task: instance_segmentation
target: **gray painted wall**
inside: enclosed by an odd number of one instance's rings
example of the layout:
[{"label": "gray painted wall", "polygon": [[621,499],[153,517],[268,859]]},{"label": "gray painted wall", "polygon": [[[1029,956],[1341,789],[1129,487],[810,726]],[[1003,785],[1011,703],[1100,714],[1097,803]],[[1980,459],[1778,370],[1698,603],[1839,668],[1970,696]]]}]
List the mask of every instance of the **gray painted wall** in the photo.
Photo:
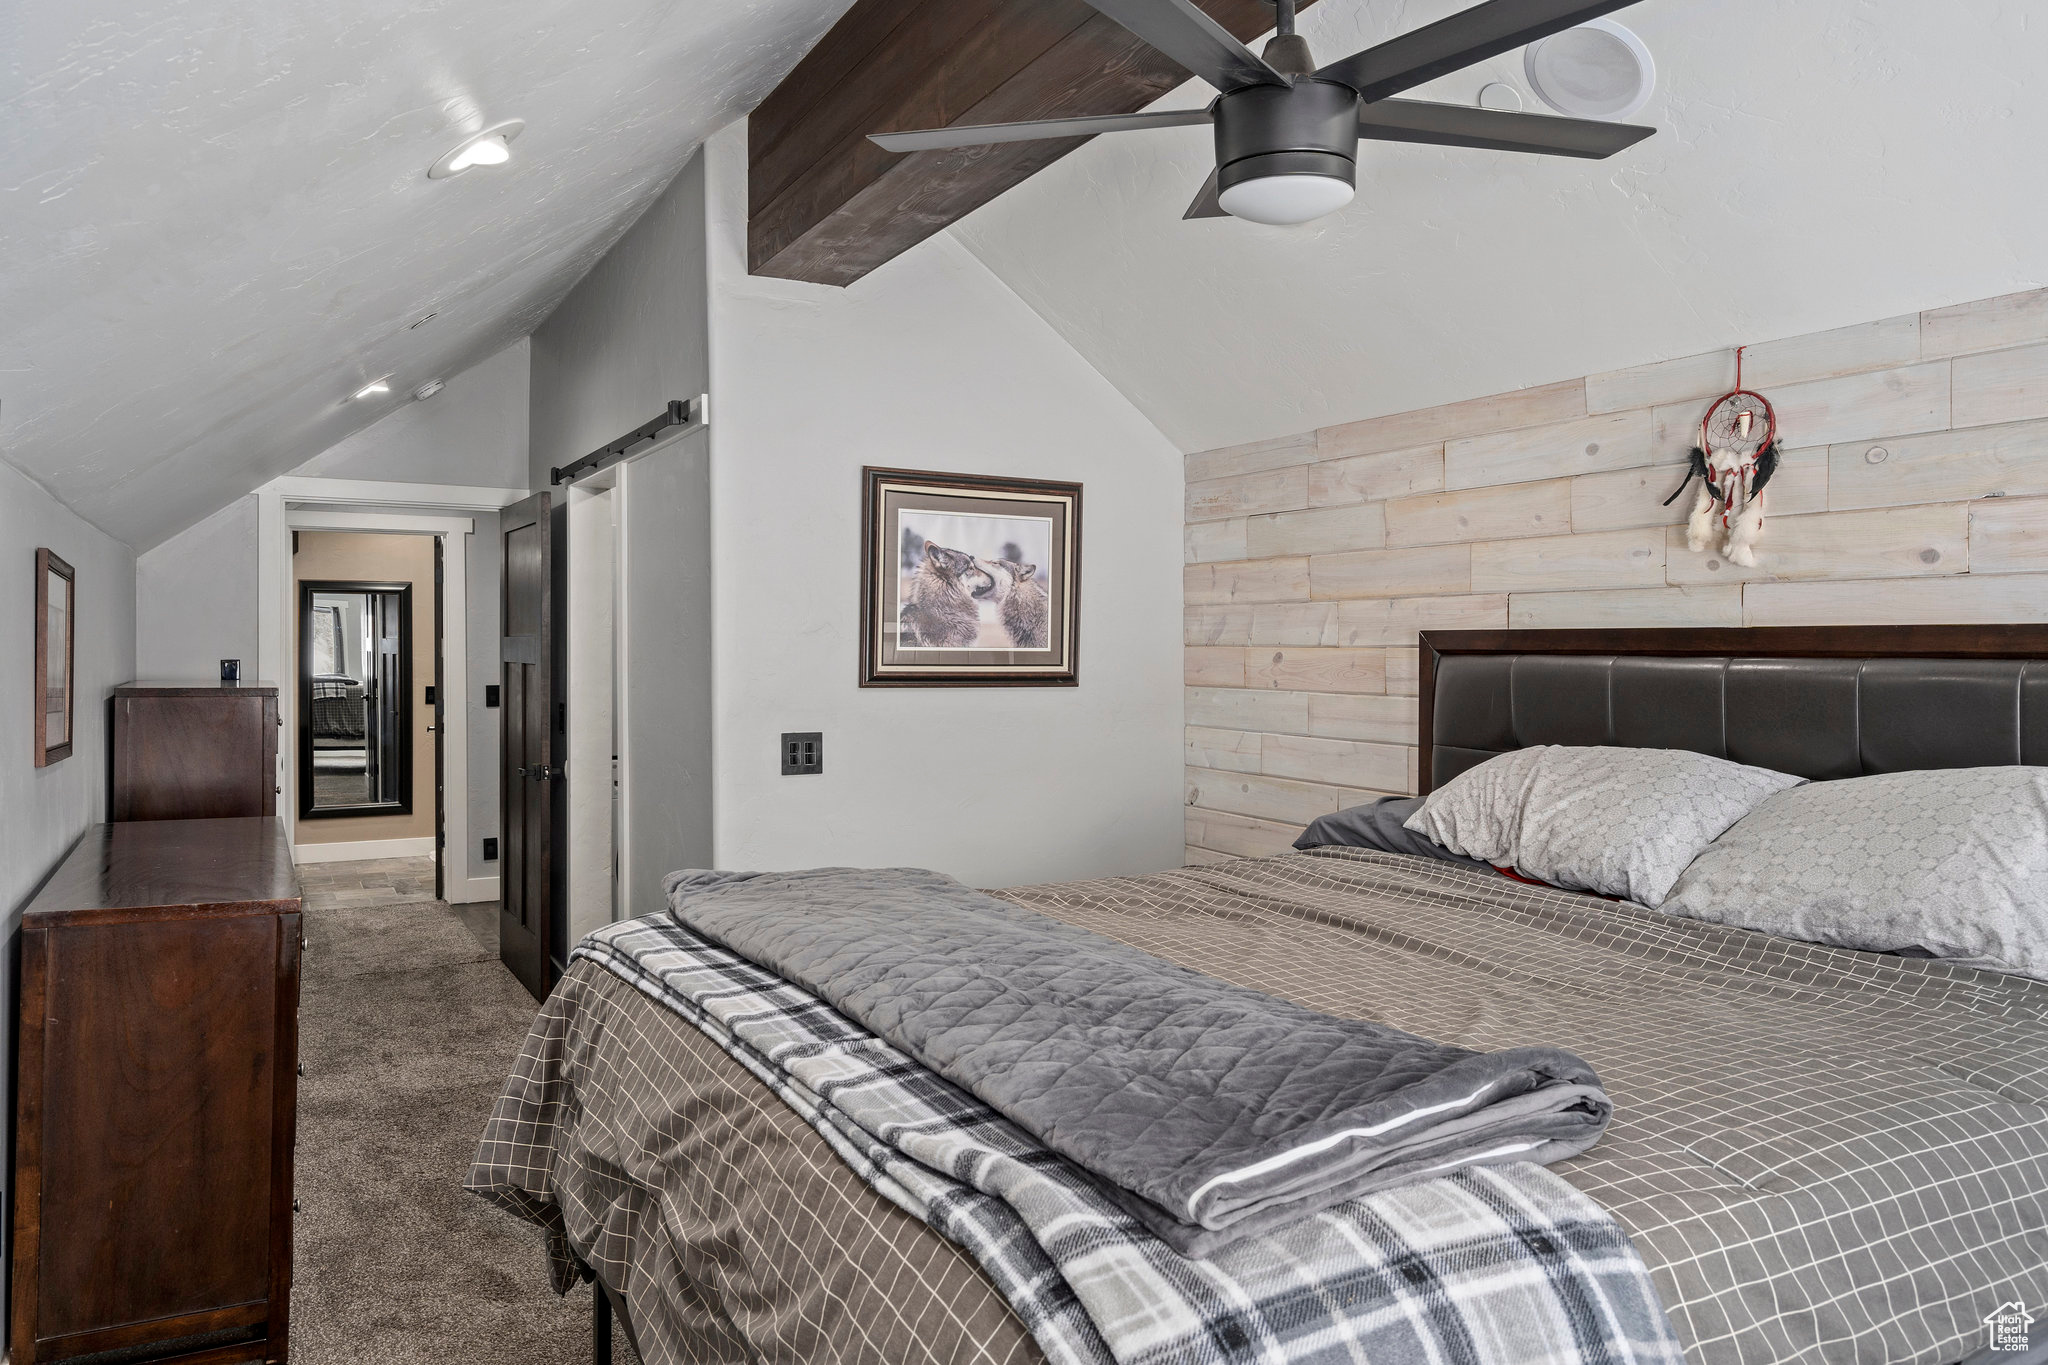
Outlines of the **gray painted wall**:
[{"label": "gray painted wall", "polygon": [[[660,878],[673,868],[711,864],[713,799],[709,458],[701,435],[637,461],[628,472],[626,514],[628,588],[623,623],[632,650],[627,685],[632,865],[624,872],[628,915],[658,909]],[[549,469],[576,458],[657,416],[670,398],[692,398],[709,387],[704,168],[701,152],[532,337],[531,488],[546,489]]]},{"label": "gray painted wall", "polygon": [[[84,522],[7,464],[0,463],[0,546],[7,547],[0,573],[0,639],[9,643],[0,661],[0,911],[5,913],[6,970],[0,970],[0,1021],[13,1019],[13,962],[20,911],[87,826],[104,819],[108,761],[106,696],[110,687],[135,677],[135,563],[132,551]],[[78,606],[75,641],[78,698],[72,756],[41,770],[33,766],[34,657],[27,645],[34,637],[33,551],[39,547],[51,549],[75,569]],[[11,1071],[0,1067],[0,1112],[12,1114]],[[11,1183],[11,1171],[0,1167],[0,1189]]]},{"label": "gray painted wall", "polygon": [[704,164],[701,150],[611,251],[593,268],[531,337],[532,357],[529,488],[547,490],[549,469],[578,457],[657,416],[670,398],[692,398],[707,388],[709,374],[704,219]]},{"label": "gray painted wall", "polygon": [[137,559],[134,580],[136,632],[133,650],[142,677],[176,679],[216,677],[221,658],[243,659],[245,677],[255,681],[258,664],[257,557],[258,518],[256,497],[244,496]]},{"label": "gray painted wall", "polygon": [[[526,482],[528,344],[523,340],[449,381],[443,392],[424,402],[410,402],[292,472],[301,476],[515,488]],[[141,555],[135,562],[136,665],[144,675],[160,677],[214,676],[222,657],[241,657],[251,669],[257,654],[257,513],[254,495],[241,499]],[[495,876],[500,864],[482,859],[482,839],[498,833],[498,715],[483,706],[483,687],[498,677],[499,580],[496,514],[464,513],[476,519],[467,562],[469,588],[466,721],[469,741],[469,843],[465,876]]]},{"label": "gray painted wall", "polygon": [[[839,864],[928,866],[983,887],[1157,871],[1180,864],[1183,840],[1181,639],[1177,612],[1183,483],[1180,453],[1126,399],[949,234],[941,233],[845,290],[751,276],[745,270],[746,126],[737,124],[707,143],[712,300],[714,539],[720,550],[717,599],[718,865],[750,869]],[[865,688],[857,686],[862,465],[1080,481],[1084,486],[1077,688]],[[779,732],[824,730],[827,759],[821,776],[782,777],[777,759]]]}]

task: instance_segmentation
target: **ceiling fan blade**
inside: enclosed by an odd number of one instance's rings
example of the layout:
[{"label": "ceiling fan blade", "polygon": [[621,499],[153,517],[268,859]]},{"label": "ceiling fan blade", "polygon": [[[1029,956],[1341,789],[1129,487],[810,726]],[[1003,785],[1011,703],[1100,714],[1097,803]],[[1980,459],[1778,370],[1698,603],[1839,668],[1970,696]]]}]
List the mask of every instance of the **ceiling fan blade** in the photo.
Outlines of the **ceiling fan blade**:
[{"label": "ceiling fan blade", "polygon": [[1364,139],[1465,147],[1599,159],[1614,155],[1655,132],[1655,128],[1602,121],[1510,112],[1410,100],[1390,99],[1359,107],[1359,136]]},{"label": "ceiling fan blade", "polygon": [[1494,151],[1537,151],[1548,156],[1580,156],[1596,161],[1637,143],[1658,130],[1627,123],[1605,123],[1596,119],[1557,119],[1548,115],[1516,115],[1494,108],[1474,108],[1465,104],[1431,104],[1425,100],[1381,100],[1376,104],[1359,104],[1357,134],[1371,141],[1417,141],[1443,147],[1488,147]]},{"label": "ceiling fan blade", "polygon": [[1203,218],[1225,217],[1230,215],[1220,207],[1218,184],[1219,172],[1213,169],[1183,216],[1184,220]]},{"label": "ceiling fan blade", "polygon": [[1085,0],[1090,5],[1222,92],[1257,84],[1286,85],[1287,80],[1189,0]]},{"label": "ceiling fan blade", "polygon": [[1317,71],[1318,77],[1352,86],[1368,104],[1622,8],[1636,0],[1489,0],[1483,3],[1330,64]]},{"label": "ceiling fan blade", "polygon": [[1098,134],[1148,128],[1207,124],[1213,120],[1207,107],[1198,109],[1155,110],[1124,114],[950,127],[924,130],[869,134],[870,140],[891,152],[911,152],[1020,141],[1091,136]]}]

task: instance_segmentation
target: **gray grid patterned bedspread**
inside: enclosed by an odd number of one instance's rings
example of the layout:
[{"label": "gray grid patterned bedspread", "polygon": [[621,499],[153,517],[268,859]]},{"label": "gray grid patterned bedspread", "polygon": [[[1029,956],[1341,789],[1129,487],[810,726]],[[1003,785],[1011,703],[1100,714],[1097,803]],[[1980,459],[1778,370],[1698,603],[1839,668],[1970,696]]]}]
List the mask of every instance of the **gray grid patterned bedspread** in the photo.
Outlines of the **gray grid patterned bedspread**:
[{"label": "gray grid patterned bedspread", "polygon": [[1601,1145],[1553,1169],[1616,1215],[1642,1252],[1691,1361],[1938,1365],[1980,1345],[1983,1317],[2003,1301],[2048,1302],[2048,985],[1929,962],[1842,952],[1682,919],[1439,863],[1348,849],[1329,849],[1145,877],[1015,889],[1001,895],[1179,962],[1330,1012],[1378,1019],[1421,1035],[1480,1049],[1539,1041],[1571,1049],[1597,1069],[1616,1107]]},{"label": "gray grid patterned bedspread", "polygon": [[[1946,1362],[1981,1342],[1981,1318],[2004,1301],[2048,1302],[2048,986],[1964,969],[1813,948],[1396,855],[1332,849],[1138,877],[1006,890],[999,895],[1178,962],[1327,1012],[1366,1018],[1477,1049],[1543,1042],[1575,1050],[1600,1072],[1618,1112],[1600,1147],[1553,1169],[1616,1215],[1638,1246],[1692,1362]],[[993,1287],[957,1249],[867,1188],[798,1116],[690,1025],[599,970],[579,965],[544,1011],[534,1037],[556,1057],[522,1056],[519,1069],[579,1093],[563,1125],[496,1159],[550,1199],[532,1212],[563,1222],[617,1282],[636,1280],[635,1304],[681,1361],[1031,1361],[1041,1356]]]},{"label": "gray grid patterned bedspread", "polygon": [[[1680,1352],[1639,1257],[1624,1231],[1585,1194],[1530,1162],[1462,1168],[1450,1176],[1367,1193],[1193,1260],[1176,1253],[1081,1169],[968,1093],[776,974],[702,937],[667,914],[606,926],[575,950],[692,1021],[803,1116],[872,1187],[971,1252],[1055,1365],[1404,1365],[1422,1365],[1445,1353],[1467,1365],[1519,1365],[1536,1355],[1560,1365],[1678,1365]],[[513,1082],[484,1140],[469,1188],[499,1199],[497,1145],[547,1109],[525,1082]],[[525,1213],[528,1192],[516,1187],[506,1206]]]}]

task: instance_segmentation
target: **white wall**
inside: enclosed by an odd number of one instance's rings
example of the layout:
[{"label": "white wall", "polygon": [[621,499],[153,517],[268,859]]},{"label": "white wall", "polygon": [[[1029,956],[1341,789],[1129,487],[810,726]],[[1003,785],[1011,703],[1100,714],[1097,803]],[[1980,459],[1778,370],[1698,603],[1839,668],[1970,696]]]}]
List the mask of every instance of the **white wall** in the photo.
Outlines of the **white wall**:
[{"label": "white wall", "polygon": [[[135,677],[135,572],[133,551],[85,523],[10,466],[0,462],[0,546],[6,547],[0,570],[0,639],[10,643],[0,654],[0,912],[4,912],[7,960],[0,971],[0,1020],[13,1020],[13,961],[20,911],[87,826],[104,819],[108,774],[107,691]],[[44,769],[33,767],[34,657],[34,550],[50,549],[74,568],[78,612],[75,629],[76,704],[73,754]],[[11,1069],[0,1068],[0,1113],[12,1113]],[[0,1167],[0,1188],[11,1184],[11,1171]]]},{"label": "white wall", "polygon": [[[736,869],[831,864],[932,866],[980,886],[1151,871],[1180,864],[1182,847],[1180,637],[1176,618],[1182,478],[1179,452],[1036,315],[949,235],[930,240],[846,290],[747,277],[744,264],[746,127],[737,123],[707,143],[711,237],[712,448],[716,607],[718,864]],[[857,684],[860,469],[867,464],[1075,480],[1085,484],[1078,689],[861,689]],[[780,776],[778,733],[802,729],[825,732],[823,776]]]},{"label": "white wall", "polygon": [[[443,391],[425,402],[409,402],[293,471],[296,476],[509,488],[525,485],[530,344],[524,339],[449,380]],[[240,657],[245,678],[256,679],[258,649],[258,499],[251,493],[147,551],[136,560],[136,665],[145,677],[216,677],[219,658]],[[498,834],[498,713],[483,706],[483,687],[498,678],[499,560],[495,514],[464,512],[476,520],[466,562],[468,588],[465,721],[468,727],[468,846],[465,863],[451,861],[450,876],[496,876],[499,864],[482,859],[482,839]],[[266,680],[289,686],[290,677]]]},{"label": "white wall", "polygon": [[241,497],[197,524],[137,558],[134,580],[136,619],[135,654],[140,676],[168,680],[214,678],[222,658],[241,658],[245,680],[289,681],[258,678],[257,549],[257,507],[254,495]]},{"label": "white wall", "polygon": [[514,488],[526,486],[529,403],[529,341],[524,338],[448,381],[444,390],[427,400],[405,402],[380,421],[343,440],[291,472],[300,476]]},{"label": "white wall", "polygon": [[[1346,209],[1301,227],[1275,228],[1229,218],[1184,222],[1181,213],[1215,164],[1211,129],[1190,127],[1099,136],[978,209],[952,230],[1186,451],[1200,451],[1879,318],[2048,283],[2048,244],[2039,177],[2008,171],[2040,160],[2039,75],[2048,65],[2048,28],[2033,0],[1914,4],[1840,0],[1634,3],[1613,16],[1641,35],[1654,55],[1658,88],[1631,121],[1657,133],[1606,162],[1372,141],[1359,145],[1356,200]],[[1459,10],[1470,0],[1332,1],[1305,10],[1300,28],[1320,61],[1331,61]],[[1542,114],[1516,49],[1404,93],[1469,108],[1487,83],[1505,82]],[[1201,107],[1215,92],[1193,80],[1160,100],[1161,107]]]}]

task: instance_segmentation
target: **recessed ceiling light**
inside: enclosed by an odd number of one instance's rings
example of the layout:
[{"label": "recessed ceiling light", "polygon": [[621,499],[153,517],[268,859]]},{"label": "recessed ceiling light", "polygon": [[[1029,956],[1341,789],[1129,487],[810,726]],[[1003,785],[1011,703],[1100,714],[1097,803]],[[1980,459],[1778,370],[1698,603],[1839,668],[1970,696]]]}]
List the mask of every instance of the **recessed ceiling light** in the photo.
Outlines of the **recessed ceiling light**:
[{"label": "recessed ceiling light", "polygon": [[365,385],[351,396],[353,400],[362,400],[390,393],[389,375],[374,380]]},{"label": "recessed ceiling light", "polygon": [[413,394],[415,400],[423,401],[432,397],[442,390],[445,382],[441,379],[437,378],[429,381],[419,387]]},{"label": "recessed ceiling light", "polygon": [[468,138],[438,159],[429,169],[428,176],[433,179],[449,178],[477,167],[503,164],[510,159],[509,143],[519,136],[525,126],[523,120],[513,119],[486,128]]}]

